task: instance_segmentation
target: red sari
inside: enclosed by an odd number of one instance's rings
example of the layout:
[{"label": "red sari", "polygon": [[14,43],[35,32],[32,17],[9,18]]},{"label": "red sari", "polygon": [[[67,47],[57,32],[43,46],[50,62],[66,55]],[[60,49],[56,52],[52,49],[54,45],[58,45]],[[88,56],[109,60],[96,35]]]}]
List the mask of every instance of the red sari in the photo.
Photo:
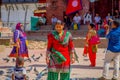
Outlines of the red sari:
[{"label": "red sari", "polygon": [[96,52],[93,51],[93,46],[97,47],[97,45],[91,44],[89,43],[90,37],[89,35],[91,35],[91,39],[92,37],[92,36],[96,35],[95,31],[96,32],[95,30],[90,30],[87,35],[86,38],[86,42],[88,46],[85,46],[84,49],[84,53],[82,54],[88,54],[90,62],[91,63],[90,66],[94,66],[92,67],[96,66]]},{"label": "red sari", "polygon": [[[73,51],[74,51],[74,45],[73,47],[72,37],[70,33],[65,31],[64,32],[61,38],[59,36],[59,40],[58,38],[57,40],[55,36],[59,34],[56,33],[54,36],[51,32],[48,36],[48,40],[47,51],[50,51],[51,53],[51,48],[53,48],[57,51],[61,52],[61,53],[66,59],[66,61],[61,64],[59,64],[55,63],[51,58],[50,60],[50,64],[49,62],[48,68],[50,72],[56,72],[69,73],[70,71],[70,52]],[[67,37],[67,42],[65,44],[61,44],[62,41],[64,40],[67,33],[69,33],[69,37]]]}]

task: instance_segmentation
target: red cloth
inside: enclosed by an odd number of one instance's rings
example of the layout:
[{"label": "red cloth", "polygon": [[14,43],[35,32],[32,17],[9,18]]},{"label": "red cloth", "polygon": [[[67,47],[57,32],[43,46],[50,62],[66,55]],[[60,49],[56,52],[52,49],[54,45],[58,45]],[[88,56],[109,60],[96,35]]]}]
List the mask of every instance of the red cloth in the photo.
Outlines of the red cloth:
[{"label": "red cloth", "polygon": [[82,9],[82,4],[81,0],[69,0],[68,5],[66,11],[67,16],[69,14],[77,11]]},{"label": "red cloth", "polygon": [[86,46],[84,46],[84,49],[83,54],[87,54],[88,52],[88,47]]},{"label": "red cloth", "polygon": [[48,36],[48,42],[47,49],[49,52],[52,47],[56,50],[60,52],[61,52],[61,53],[66,59],[66,61],[65,62],[61,64],[57,64],[50,66],[50,65],[47,67],[52,68],[66,69],[68,68],[69,70],[70,66],[70,52],[69,51],[73,49],[74,49],[74,45],[73,44],[72,39],[69,39],[68,46],[64,46],[61,44],[60,43],[57,39],[56,40],[51,32]]},{"label": "red cloth", "polygon": [[[96,52],[95,54],[92,50],[92,46],[94,45],[88,43],[88,44],[89,45],[84,47],[84,51],[83,54],[88,54],[89,59],[91,64],[89,65],[94,66],[96,66]],[[88,39],[88,35],[87,33],[86,40]]]},{"label": "red cloth", "polygon": [[92,50],[92,45],[89,45],[88,49],[88,53],[91,65],[92,66],[96,66],[96,52],[95,54]]},{"label": "red cloth", "polygon": [[96,24],[96,31],[100,30],[99,29],[98,24]]},{"label": "red cloth", "polygon": [[39,3],[46,3],[46,0],[39,0]]},{"label": "red cloth", "polygon": [[[88,46],[85,45],[87,44],[85,44],[83,52],[83,56],[84,54],[88,54]],[[88,32],[87,34],[85,42],[86,41],[87,43],[88,36]]]}]

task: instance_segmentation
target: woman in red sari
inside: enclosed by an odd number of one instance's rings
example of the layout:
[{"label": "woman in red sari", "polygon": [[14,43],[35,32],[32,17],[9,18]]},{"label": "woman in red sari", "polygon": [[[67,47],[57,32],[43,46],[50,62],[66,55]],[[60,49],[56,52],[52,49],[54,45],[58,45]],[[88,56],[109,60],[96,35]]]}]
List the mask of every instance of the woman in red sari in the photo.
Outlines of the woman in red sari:
[{"label": "woman in red sari", "polygon": [[[90,24],[88,27],[89,30],[87,35],[86,38],[86,44],[85,44],[83,56],[87,56],[88,53],[89,59],[91,64],[90,65],[91,67],[95,67],[96,65],[96,57],[97,47],[97,43],[95,44],[91,44],[90,41],[93,37],[93,36],[97,36],[96,30],[95,29],[95,25],[94,24]],[[98,41],[98,43],[99,43],[99,42]]]},{"label": "woman in red sari", "polygon": [[60,76],[60,80],[70,80],[70,64],[75,62],[74,47],[72,40],[72,36],[71,36],[70,32],[65,31],[63,30],[64,26],[62,25],[61,21],[58,20],[58,21],[55,27],[55,31],[51,32],[53,33],[48,34],[48,40],[47,49],[46,58],[46,62],[48,66],[48,75],[47,80],[59,80],[59,74]]}]

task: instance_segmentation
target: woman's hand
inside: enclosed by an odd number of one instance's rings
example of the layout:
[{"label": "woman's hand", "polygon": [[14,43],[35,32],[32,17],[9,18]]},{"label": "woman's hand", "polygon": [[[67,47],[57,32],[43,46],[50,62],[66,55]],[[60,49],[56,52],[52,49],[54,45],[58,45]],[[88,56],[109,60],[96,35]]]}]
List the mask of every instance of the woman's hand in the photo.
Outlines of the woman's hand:
[{"label": "woman's hand", "polygon": [[20,47],[19,43],[12,43],[14,44],[10,44],[18,48],[20,48]]},{"label": "woman's hand", "polygon": [[108,20],[111,22],[113,22],[113,19],[109,18]]},{"label": "woman's hand", "polygon": [[75,58],[73,56],[71,59],[71,64],[75,63]]},{"label": "woman's hand", "polygon": [[86,56],[88,55],[83,53],[83,56],[86,57],[88,57]]},{"label": "woman's hand", "polygon": [[50,61],[50,51],[46,51],[46,64],[48,65]]},{"label": "woman's hand", "polygon": [[48,57],[46,57],[46,64],[48,65],[50,61]]},{"label": "woman's hand", "polygon": [[18,43],[16,43],[17,48],[20,48],[20,44]]},{"label": "woman's hand", "polygon": [[71,52],[71,64],[75,63],[75,57],[74,52]]},{"label": "woman's hand", "polygon": [[88,43],[86,42],[85,46],[88,47]]}]

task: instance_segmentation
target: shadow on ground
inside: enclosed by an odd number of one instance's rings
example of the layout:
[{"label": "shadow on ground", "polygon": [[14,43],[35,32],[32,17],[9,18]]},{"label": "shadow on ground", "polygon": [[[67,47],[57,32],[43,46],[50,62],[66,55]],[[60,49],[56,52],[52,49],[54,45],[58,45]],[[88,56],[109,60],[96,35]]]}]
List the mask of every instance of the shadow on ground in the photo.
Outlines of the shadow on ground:
[{"label": "shadow on ground", "polygon": [[73,79],[69,79],[72,80],[99,80],[96,78],[71,78]]}]

